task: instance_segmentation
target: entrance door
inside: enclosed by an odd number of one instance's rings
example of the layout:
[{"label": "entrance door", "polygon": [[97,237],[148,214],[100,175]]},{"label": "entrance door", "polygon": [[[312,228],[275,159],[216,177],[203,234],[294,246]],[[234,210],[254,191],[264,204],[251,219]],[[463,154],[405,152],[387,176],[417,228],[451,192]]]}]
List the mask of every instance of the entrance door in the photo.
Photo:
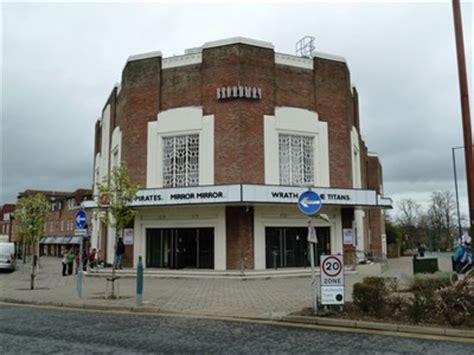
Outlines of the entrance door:
[{"label": "entrance door", "polygon": [[[303,228],[295,227],[266,227],[266,268],[293,267],[305,267],[310,265],[310,254],[307,239],[308,229],[304,227]],[[316,265],[319,265],[319,258],[321,254],[330,254],[330,227],[317,227],[316,230],[318,241],[317,247],[313,245],[315,249],[316,261]]]},{"label": "entrance door", "polygon": [[179,229],[147,229],[146,238],[147,245],[146,252],[146,266],[149,267],[179,269],[184,268],[214,268],[214,228],[181,228]]}]

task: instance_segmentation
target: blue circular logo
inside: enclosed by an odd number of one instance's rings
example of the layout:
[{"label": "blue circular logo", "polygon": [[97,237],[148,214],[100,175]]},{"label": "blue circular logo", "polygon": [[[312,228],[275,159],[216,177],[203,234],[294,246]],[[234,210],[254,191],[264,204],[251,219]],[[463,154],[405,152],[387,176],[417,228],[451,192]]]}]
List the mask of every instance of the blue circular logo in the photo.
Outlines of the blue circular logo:
[{"label": "blue circular logo", "polygon": [[306,214],[307,215],[313,215],[317,213],[322,207],[322,202],[320,197],[316,192],[308,190],[300,194],[298,201],[298,207],[302,213]]}]

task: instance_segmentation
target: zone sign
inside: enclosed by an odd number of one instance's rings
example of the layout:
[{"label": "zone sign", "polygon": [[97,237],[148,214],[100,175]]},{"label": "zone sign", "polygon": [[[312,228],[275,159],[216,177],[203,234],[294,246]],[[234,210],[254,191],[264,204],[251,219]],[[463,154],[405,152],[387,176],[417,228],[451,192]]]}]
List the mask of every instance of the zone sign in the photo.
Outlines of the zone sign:
[{"label": "zone sign", "polygon": [[344,272],[343,255],[322,255],[320,260],[321,270],[321,286],[344,286]]}]

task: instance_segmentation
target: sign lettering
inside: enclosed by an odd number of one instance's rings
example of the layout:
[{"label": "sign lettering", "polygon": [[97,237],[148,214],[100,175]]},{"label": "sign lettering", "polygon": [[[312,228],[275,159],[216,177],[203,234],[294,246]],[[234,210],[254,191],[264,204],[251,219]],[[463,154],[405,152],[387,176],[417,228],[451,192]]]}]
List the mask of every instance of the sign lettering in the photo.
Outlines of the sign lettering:
[{"label": "sign lettering", "polygon": [[240,85],[236,86],[232,86],[222,87],[217,88],[216,93],[217,99],[220,100],[230,99],[237,98],[244,98],[258,100],[262,99],[262,92],[261,88],[245,86]]}]

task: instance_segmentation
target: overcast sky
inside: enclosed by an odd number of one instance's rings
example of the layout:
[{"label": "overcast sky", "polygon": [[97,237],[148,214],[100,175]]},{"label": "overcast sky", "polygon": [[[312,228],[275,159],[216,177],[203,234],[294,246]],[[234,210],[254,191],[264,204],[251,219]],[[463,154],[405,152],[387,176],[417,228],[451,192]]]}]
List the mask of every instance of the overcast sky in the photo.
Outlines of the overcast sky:
[{"label": "overcast sky", "polygon": [[[134,54],[159,50],[167,57],[184,53],[185,48],[200,46],[205,42],[231,37],[242,36],[272,42],[277,52],[294,54],[295,42],[305,35],[316,36],[316,50],[345,57],[350,69],[352,81],[359,91],[362,135],[370,150],[379,153],[384,169],[385,194],[397,200],[412,197],[425,204],[434,190],[454,190],[451,147],[463,145],[462,130],[451,1],[434,3],[349,3],[263,4],[247,3],[233,4],[97,4],[87,3],[63,4],[7,3],[2,5],[2,54],[1,187],[0,204],[15,202],[17,193],[29,188],[72,191],[80,187],[90,188],[92,178],[94,125],[114,84],[118,82],[127,57]],[[472,74],[472,3],[463,3],[463,25],[469,76]],[[462,176],[459,181],[463,211],[467,211],[466,182]],[[456,156],[460,175],[464,175],[462,150],[458,150]],[[470,85],[471,113],[474,94]]]}]

